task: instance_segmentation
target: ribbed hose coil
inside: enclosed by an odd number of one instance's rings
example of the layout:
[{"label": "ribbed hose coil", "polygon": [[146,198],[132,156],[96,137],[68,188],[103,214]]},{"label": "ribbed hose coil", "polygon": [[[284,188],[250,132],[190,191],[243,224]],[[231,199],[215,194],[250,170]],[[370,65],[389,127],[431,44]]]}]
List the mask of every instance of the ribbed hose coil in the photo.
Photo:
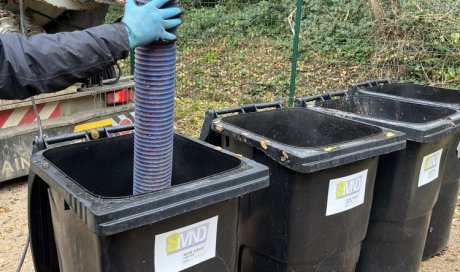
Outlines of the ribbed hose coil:
[{"label": "ribbed hose coil", "polygon": [[[175,82],[176,56],[176,42],[169,43],[159,43],[135,49],[135,89],[136,93],[135,114],[134,166],[133,187],[133,194],[140,194],[164,189],[171,186],[173,154],[174,110]],[[141,4],[148,2],[141,0],[137,2]]]}]

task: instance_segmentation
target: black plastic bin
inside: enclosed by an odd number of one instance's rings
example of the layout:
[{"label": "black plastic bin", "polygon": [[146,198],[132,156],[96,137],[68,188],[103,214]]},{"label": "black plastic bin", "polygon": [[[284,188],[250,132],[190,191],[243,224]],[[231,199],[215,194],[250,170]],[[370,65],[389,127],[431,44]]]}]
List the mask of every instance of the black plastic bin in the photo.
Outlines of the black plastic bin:
[{"label": "black plastic bin", "polygon": [[[447,159],[445,168],[445,172],[437,201],[433,209],[423,256],[425,260],[437,254],[447,247],[448,243],[460,185],[460,159],[459,155],[460,143],[460,131],[455,136],[447,150]],[[353,84],[349,87],[351,92],[358,92],[364,94],[375,95],[437,106],[442,106],[460,110],[460,91],[456,90],[404,83],[391,83],[387,80],[379,80]]]},{"label": "black plastic bin", "polygon": [[[354,270],[366,231],[369,218],[373,187],[379,155],[404,148],[405,143],[403,134],[313,111],[308,109],[294,108],[279,108],[281,104],[273,103],[278,109],[254,112],[261,108],[270,107],[268,103],[259,105],[249,105],[231,109],[208,111],[201,138],[248,157],[270,167],[270,187],[250,194],[242,198],[239,229],[240,253],[239,271],[245,272],[258,271],[270,272],[299,271],[310,271],[345,272]],[[222,116],[238,111],[238,115]]]},{"label": "black plastic bin", "polygon": [[[374,196],[368,233],[363,243],[360,259],[356,270],[365,272],[372,271],[405,272],[418,271],[421,261],[432,210],[438,196],[445,165],[447,150],[454,134],[457,130],[460,116],[456,110],[406,102],[374,96],[358,95],[348,96],[342,92],[343,99],[336,99],[326,98],[326,102],[317,99],[316,107],[309,108],[322,113],[332,113],[336,115],[373,124],[382,126],[404,132],[408,140],[406,149],[386,155],[381,156],[374,190]],[[297,105],[305,105],[309,98],[301,98],[296,101]]]},{"label": "black plastic bin", "polygon": [[140,195],[132,196],[133,135],[114,137],[58,147],[39,152],[32,156],[30,183],[32,190],[30,210],[33,258],[37,272],[46,271],[92,271],[235,271],[237,259],[237,234],[239,197],[248,193],[268,186],[268,168],[244,158],[236,158],[234,154],[190,138],[175,133],[172,187],[164,190]]}]

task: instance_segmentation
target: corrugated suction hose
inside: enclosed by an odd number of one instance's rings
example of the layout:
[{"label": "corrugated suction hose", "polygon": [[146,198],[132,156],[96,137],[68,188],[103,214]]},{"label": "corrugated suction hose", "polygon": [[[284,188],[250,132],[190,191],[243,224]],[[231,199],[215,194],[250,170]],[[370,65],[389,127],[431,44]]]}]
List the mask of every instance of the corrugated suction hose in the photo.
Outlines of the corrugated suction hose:
[{"label": "corrugated suction hose", "polygon": [[[157,42],[148,46],[135,48],[135,89],[136,93],[135,114],[134,168],[133,187],[133,195],[165,189],[171,186],[173,154],[174,110],[175,82],[176,56],[176,41],[170,42]],[[171,2],[170,7],[178,6],[178,0]],[[140,5],[151,1],[143,0],[137,0]],[[175,34],[175,30],[169,31]]]}]

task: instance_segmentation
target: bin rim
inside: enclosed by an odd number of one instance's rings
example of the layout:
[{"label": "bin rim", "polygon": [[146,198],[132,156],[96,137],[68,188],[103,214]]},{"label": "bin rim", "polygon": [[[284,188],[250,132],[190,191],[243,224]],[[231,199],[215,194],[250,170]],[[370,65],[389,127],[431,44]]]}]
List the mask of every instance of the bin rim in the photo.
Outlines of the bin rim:
[{"label": "bin rim", "polygon": [[315,104],[313,105],[306,103],[306,101],[313,101],[308,97],[297,98],[297,105],[302,105],[307,108],[314,110],[318,112],[328,113],[348,119],[362,122],[405,133],[407,140],[422,143],[427,143],[439,140],[450,134],[451,134],[460,129],[460,109],[438,106],[431,104],[422,103],[390,97],[362,94],[348,94],[344,95],[342,94],[339,99],[350,99],[354,97],[369,97],[373,99],[377,99],[388,100],[403,103],[413,104],[440,109],[447,109],[455,112],[447,117],[432,121],[423,123],[415,123],[399,121],[375,117],[368,117],[357,114],[334,109],[325,108],[320,105]]},{"label": "bin rim", "polygon": [[351,93],[361,95],[377,96],[391,99],[395,99],[407,102],[418,103],[425,105],[434,106],[440,106],[456,110],[460,109],[460,103],[456,103],[438,102],[417,98],[413,98],[384,93],[376,91],[372,91],[372,89],[375,89],[380,86],[391,85],[395,85],[403,87],[406,86],[410,86],[428,88],[434,88],[438,89],[442,91],[455,92],[459,92],[460,97],[460,90],[458,90],[447,88],[436,87],[425,85],[411,83],[397,82],[390,82],[385,84],[377,86],[370,86],[363,88],[358,88],[350,86],[349,91]]},{"label": "bin rim", "polygon": [[[109,201],[110,200],[118,201],[127,198],[131,199],[134,195],[127,195],[112,197],[114,196],[104,196],[96,194],[88,190],[79,183],[70,177],[67,176],[64,171],[63,171],[57,167],[50,161],[46,157],[46,153],[54,149],[58,149],[65,148],[72,145],[66,145],[64,146],[56,146],[55,148],[51,148],[43,151],[43,159],[48,163],[56,167],[56,171],[72,180],[79,187],[93,197]],[[201,180],[205,178],[212,178],[217,177],[223,174],[228,173],[240,168],[242,166],[242,162],[238,154],[231,153],[226,150],[222,150],[220,147],[211,146],[215,152],[229,153],[231,155],[231,159],[240,161],[236,167],[230,168],[224,171],[206,176],[202,178],[194,180],[195,181]],[[175,188],[179,188],[182,186],[186,186],[189,182],[187,182],[175,185]],[[160,193],[164,189],[157,191],[138,194],[139,195],[155,193]],[[129,135],[124,135],[123,138],[130,138],[134,137],[134,133]],[[184,138],[189,138],[179,133],[175,133],[177,138],[177,136]],[[105,138],[96,140],[100,141],[106,141],[111,139]],[[77,145],[81,145],[86,142],[74,143]]]},{"label": "bin rim", "polygon": [[[238,197],[269,186],[268,167],[223,149],[187,136],[175,133],[176,137],[182,137],[221,152],[229,156],[237,157],[242,162],[236,168],[165,189],[160,191],[137,195],[117,198],[99,197],[89,192],[72,179],[63,173],[44,157],[45,149],[32,155],[31,160],[31,175],[37,176],[50,187],[62,195],[72,211],[79,217],[88,228],[97,235],[106,236],[115,234],[145,225],[153,223],[216,203]],[[132,137],[132,135],[124,135],[119,137]],[[74,143],[78,145],[82,143]]]},{"label": "bin rim", "polygon": [[[292,170],[303,173],[309,173],[334,167],[377,156],[399,150],[404,149],[406,143],[404,133],[378,127],[381,129],[380,133],[350,141],[339,142],[331,145],[323,145],[315,147],[297,147],[281,143],[263,136],[241,128],[226,122],[221,116],[213,119],[210,126],[204,123],[203,128],[208,127],[215,133],[221,134],[232,138],[256,148],[262,151],[278,163]],[[279,108],[265,111],[289,110],[293,109],[311,111],[307,108]],[[243,114],[259,114],[263,112],[240,113]],[[329,113],[322,113],[336,118],[337,116]],[[373,126],[360,122],[354,121],[369,126]],[[202,133],[202,135],[206,135],[210,133]]]}]

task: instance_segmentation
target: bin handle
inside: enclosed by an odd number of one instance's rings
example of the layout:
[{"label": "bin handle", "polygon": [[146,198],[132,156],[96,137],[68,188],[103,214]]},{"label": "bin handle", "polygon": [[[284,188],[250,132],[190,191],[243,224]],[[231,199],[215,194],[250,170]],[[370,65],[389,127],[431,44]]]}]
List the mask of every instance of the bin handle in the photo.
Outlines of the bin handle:
[{"label": "bin handle", "polygon": [[373,80],[356,83],[353,83],[349,85],[348,90],[351,92],[355,92],[364,87],[372,87],[382,85],[389,84],[392,82],[388,79],[380,79],[376,80]]},{"label": "bin handle", "polygon": [[221,109],[214,110],[210,110],[211,112],[214,111],[214,118],[216,118],[220,115],[235,113],[239,113],[242,114],[252,112],[256,112],[261,109],[272,108],[281,108],[283,103],[283,101],[279,100],[281,101],[266,102],[260,103],[246,104],[236,107],[232,107]]},{"label": "bin handle", "polygon": [[298,107],[307,107],[307,103],[310,102],[315,102],[322,101],[331,100],[335,97],[344,97],[342,96],[348,97],[348,95],[346,91],[338,91],[334,92],[322,94],[311,96],[300,97],[295,99],[295,106]]},{"label": "bin handle", "polygon": [[212,131],[212,121],[217,118],[223,115],[234,113],[243,114],[247,113],[256,112],[262,109],[273,108],[283,108],[283,100],[277,100],[279,101],[256,103],[250,104],[246,104],[236,107],[232,107],[221,109],[214,109],[206,111],[205,116],[204,122],[201,130],[199,139],[215,145],[220,145],[221,141],[220,135]]},{"label": "bin handle", "polygon": [[68,141],[84,139],[84,140],[89,141],[97,139],[106,138],[112,137],[114,133],[126,131],[134,130],[134,125],[123,125],[125,126],[120,126],[106,127],[98,129],[87,131],[58,136],[50,137],[38,137],[34,140],[33,145],[33,153],[43,150],[48,149],[49,145],[66,142]]}]

